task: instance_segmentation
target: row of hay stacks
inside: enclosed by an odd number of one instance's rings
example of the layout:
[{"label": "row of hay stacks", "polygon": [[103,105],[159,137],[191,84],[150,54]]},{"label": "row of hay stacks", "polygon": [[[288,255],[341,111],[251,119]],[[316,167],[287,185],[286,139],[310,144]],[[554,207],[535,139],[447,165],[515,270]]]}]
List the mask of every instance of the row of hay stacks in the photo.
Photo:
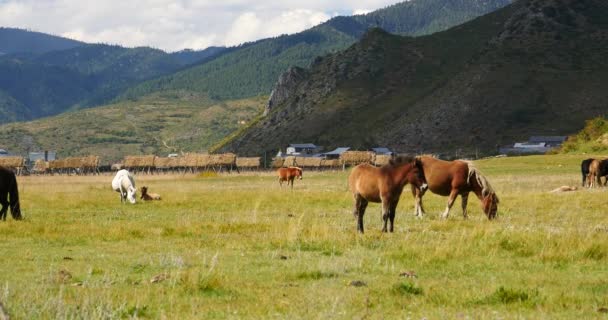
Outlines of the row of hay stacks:
[{"label": "row of hay stacks", "polygon": [[335,168],[340,166],[341,164],[340,160],[336,159],[330,160],[317,157],[298,157],[290,156],[285,158],[275,158],[271,164],[273,168],[288,167],[293,166],[305,168]]},{"label": "row of hay stacks", "polygon": [[259,157],[237,157],[236,162],[237,167],[242,168],[259,168],[261,165],[261,158]]},{"label": "row of hay stacks", "polygon": [[0,157],[0,166],[7,168],[16,169],[21,168],[25,166],[25,159],[22,157],[11,156],[9,157]]},{"label": "row of hay stacks", "polygon": [[[190,153],[180,157],[158,157],[153,155],[135,156],[126,156],[123,163],[123,168],[155,168],[159,169],[176,168],[200,168],[226,166],[228,167],[239,166],[239,161],[234,153],[218,154],[202,154]],[[260,158],[243,158],[242,162],[243,166],[246,166],[250,163],[253,168],[259,166]]]},{"label": "row of hay stacks", "polygon": [[64,159],[52,160],[47,163],[43,161],[36,161],[35,166],[34,164],[35,171],[43,172],[47,169],[56,171],[76,169],[83,170],[88,170],[95,171],[99,167],[100,161],[99,156],[88,156],[84,157],[69,157]]},{"label": "row of hay stacks", "polygon": [[274,168],[296,166],[306,168],[319,168],[338,167],[344,165],[352,166],[364,163],[372,164],[378,166],[382,166],[388,164],[392,156],[388,155],[378,155],[370,151],[349,151],[342,153],[339,159],[330,160],[317,157],[302,157],[290,156],[283,158],[277,158],[273,159],[272,166]]}]

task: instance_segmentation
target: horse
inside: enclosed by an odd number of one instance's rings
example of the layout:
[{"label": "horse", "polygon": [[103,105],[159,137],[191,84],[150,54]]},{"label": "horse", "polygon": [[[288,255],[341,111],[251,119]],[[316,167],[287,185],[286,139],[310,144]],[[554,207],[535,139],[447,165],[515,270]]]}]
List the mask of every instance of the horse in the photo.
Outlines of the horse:
[{"label": "horse", "polygon": [[[592,160],[589,165],[589,171],[588,169],[587,179],[588,187],[591,188],[595,187],[597,183],[597,186],[602,186],[601,176],[602,177],[608,176],[608,159],[600,160],[594,159],[590,159]],[[606,178],[604,185],[608,182],[608,178]]]},{"label": "horse", "polygon": [[592,158],[588,158],[590,159],[586,159],[581,162],[582,183],[582,187],[586,187],[587,177],[589,176],[590,170],[590,166],[594,159]]},{"label": "horse", "polygon": [[379,168],[368,164],[361,164],[355,167],[351,172],[348,179],[349,188],[353,195],[354,201],[354,209],[353,213],[357,221],[357,231],[364,234],[364,229],[363,218],[368,202],[382,203],[382,211],[383,225],[382,232],[387,232],[387,222],[390,220],[390,227],[388,230],[392,233],[394,229],[394,221],[396,208],[401,194],[405,185],[409,183],[422,190],[426,189],[426,184],[420,162],[417,158],[407,157],[398,157],[389,161],[389,163]]},{"label": "horse", "polygon": [[284,167],[277,170],[278,180],[281,187],[282,187],[282,182],[287,181],[287,182],[288,187],[291,182],[291,187],[293,190],[293,183],[295,178],[299,178],[301,181],[303,177],[302,174],[302,169],[298,167],[288,167],[286,168]]},{"label": "horse", "polygon": [[159,194],[153,193],[148,193],[148,187],[144,186],[141,189],[141,195],[140,199],[145,200],[143,201],[157,200],[161,200],[161,198]]},{"label": "horse", "polygon": [[112,184],[112,189],[120,193],[121,203],[128,201],[133,204],[137,203],[136,202],[136,191],[135,182],[133,176],[125,169],[123,169],[118,171],[113,179]]},{"label": "horse", "polygon": [[11,216],[16,220],[21,220],[22,216],[20,207],[18,187],[16,177],[14,172],[9,169],[0,166],[0,203],[2,206],[0,210],[0,218],[4,221],[6,220],[7,212],[10,206]]},{"label": "horse", "polygon": [[[444,196],[448,196],[448,201],[447,206],[442,215],[442,219],[447,219],[451,208],[457,196],[460,195],[462,200],[463,217],[467,219],[467,208],[468,196],[470,192],[474,192],[477,197],[481,200],[483,210],[489,220],[496,218],[499,203],[499,199],[488,181],[471,162],[458,160],[454,161],[444,161],[428,156],[422,156],[420,159],[425,178],[428,185],[428,189],[433,193]],[[422,217],[424,213],[422,202],[422,198],[426,190],[412,186],[412,192],[416,199],[416,206],[415,213],[417,217]]]}]

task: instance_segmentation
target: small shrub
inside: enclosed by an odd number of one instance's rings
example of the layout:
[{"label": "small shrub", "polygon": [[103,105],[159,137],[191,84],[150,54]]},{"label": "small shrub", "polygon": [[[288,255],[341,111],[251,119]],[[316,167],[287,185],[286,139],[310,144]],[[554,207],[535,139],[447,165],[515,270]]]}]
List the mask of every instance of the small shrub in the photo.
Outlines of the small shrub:
[{"label": "small shrub", "polygon": [[407,282],[403,282],[401,283],[395,284],[392,289],[393,294],[406,295],[422,295],[423,293],[423,289],[419,287],[412,283]]},{"label": "small shrub", "polygon": [[325,278],[334,278],[338,277],[338,274],[333,272],[312,271],[310,272],[303,272],[298,274],[296,278],[302,280],[317,280]]},{"label": "small shrub", "polygon": [[594,244],[588,248],[583,252],[583,256],[588,259],[596,260],[600,260],[604,259],[607,255],[606,249],[598,244]]},{"label": "small shrub", "polygon": [[515,289],[509,289],[502,286],[493,293],[478,301],[478,304],[510,304],[519,303],[529,307],[532,307],[538,304],[539,294],[537,290],[530,291]]}]

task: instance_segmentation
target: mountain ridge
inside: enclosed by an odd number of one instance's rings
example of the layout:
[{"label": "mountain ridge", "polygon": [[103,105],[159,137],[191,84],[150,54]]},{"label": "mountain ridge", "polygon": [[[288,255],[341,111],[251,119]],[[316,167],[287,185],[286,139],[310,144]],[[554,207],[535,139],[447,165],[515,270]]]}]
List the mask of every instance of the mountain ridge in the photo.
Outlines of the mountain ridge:
[{"label": "mountain ridge", "polygon": [[[555,1],[521,0],[502,9],[446,31],[418,38],[399,37],[377,30],[371,31],[356,45],[343,52],[325,57],[303,72],[302,80],[283,90],[285,99],[274,103],[274,109],[267,112],[268,116],[227,144],[216,146],[218,150],[254,155],[263,152],[273,152],[294,141],[312,142],[329,148],[346,145],[362,149],[382,145],[404,152],[421,153],[451,152],[460,154],[495,153],[498,146],[535,134],[568,134],[577,130],[589,119],[606,110],[602,104],[608,96],[602,88],[602,79],[608,79],[608,66],[603,58],[608,52],[608,24],[602,14],[608,14],[608,4],[595,0],[573,1]],[[573,114],[570,109],[573,103],[579,104]]]}]

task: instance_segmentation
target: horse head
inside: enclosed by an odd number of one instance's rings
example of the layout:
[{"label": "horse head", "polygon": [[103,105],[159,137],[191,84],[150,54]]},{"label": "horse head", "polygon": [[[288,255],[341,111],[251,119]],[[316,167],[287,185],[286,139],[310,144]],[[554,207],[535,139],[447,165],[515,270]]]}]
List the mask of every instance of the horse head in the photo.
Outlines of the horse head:
[{"label": "horse head", "polygon": [[491,192],[484,196],[482,200],[482,207],[484,212],[490,221],[491,220],[495,218],[496,218],[499,201],[499,199],[495,193]]},{"label": "horse head", "polygon": [[300,181],[301,180],[303,179],[303,170],[301,168],[297,167],[295,167],[296,171],[296,177],[298,177]]},{"label": "horse head", "polygon": [[136,202],[136,188],[132,186],[129,186],[127,189],[127,199],[128,199],[130,203],[135,204]]}]

